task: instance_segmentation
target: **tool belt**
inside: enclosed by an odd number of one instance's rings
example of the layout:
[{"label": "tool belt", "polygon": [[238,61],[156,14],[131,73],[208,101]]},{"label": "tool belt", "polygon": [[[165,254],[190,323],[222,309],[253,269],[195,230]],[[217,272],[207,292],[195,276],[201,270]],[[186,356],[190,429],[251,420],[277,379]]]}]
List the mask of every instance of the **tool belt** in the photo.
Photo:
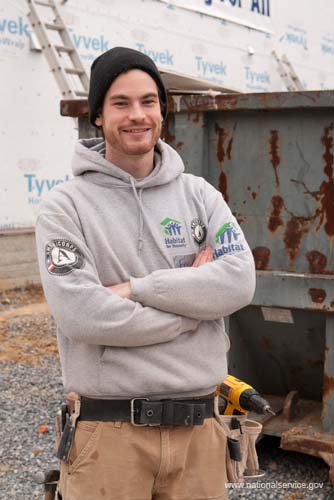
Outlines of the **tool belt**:
[{"label": "tool belt", "polygon": [[259,469],[255,443],[263,427],[260,423],[250,420],[244,415],[232,416],[220,414],[218,396],[210,395],[206,397],[182,400],[178,399],[162,400],[157,401],[146,398],[134,398],[130,400],[103,400],[84,398],[72,393],[68,397],[68,403],[63,405],[56,419],[57,437],[57,455],[60,460],[67,461],[69,456],[74,436],[77,421],[97,421],[108,422],[117,421],[130,422],[136,426],[191,426],[204,424],[204,419],[213,417],[219,422],[226,437],[226,465],[227,477],[230,482],[243,482],[246,477],[259,477],[264,474]]},{"label": "tool belt", "polygon": [[57,436],[57,455],[60,460],[67,460],[69,455],[73,440],[77,421],[93,421],[110,422],[115,421],[130,422],[135,426],[186,426],[203,425],[205,419],[214,417],[214,396],[182,400],[176,399],[153,401],[146,398],[134,398],[130,400],[103,400],[81,397],[76,394],[72,393],[68,397],[68,404],[63,404],[56,420]]},{"label": "tool belt", "polygon": [[200,399],[172,400],[162,400],[156,401],[145,398],[134,398],[130,400],[104,400],[90,399],[82,397],[81,400],[79,420],[86,421],[115,421],[130,422],[136,426],[157,426],[161,425],[178,426],[184,426],[203,425],[204,419],[213,417],[214,413],[214,397]]}]

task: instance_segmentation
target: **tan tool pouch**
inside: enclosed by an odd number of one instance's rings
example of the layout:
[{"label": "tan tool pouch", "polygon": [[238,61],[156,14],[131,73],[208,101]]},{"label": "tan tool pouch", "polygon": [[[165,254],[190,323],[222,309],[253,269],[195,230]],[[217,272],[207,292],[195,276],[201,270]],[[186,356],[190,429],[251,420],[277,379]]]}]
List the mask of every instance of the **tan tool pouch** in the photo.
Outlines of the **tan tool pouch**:
[{"label": "tan tool pouch", "polygon": [[[216,419],[220,424],[224,430],[228,441],[226,448],[226,458],[227,480],[232,483],[244,483],[244,475],[255,475],[259,468],[258,458],[256,448],[256,441],[262,430],[262,425],[258,422],[248,419],[246,415],[221,415],[219,412],[219,397],[216,395],[214,410]],[[231,445],[239,443],[241,455],[241,460],[234,460],[231,456],[229,441]],[[237,420],[241,426],[236,429],[231,429],[232,418]]]}]

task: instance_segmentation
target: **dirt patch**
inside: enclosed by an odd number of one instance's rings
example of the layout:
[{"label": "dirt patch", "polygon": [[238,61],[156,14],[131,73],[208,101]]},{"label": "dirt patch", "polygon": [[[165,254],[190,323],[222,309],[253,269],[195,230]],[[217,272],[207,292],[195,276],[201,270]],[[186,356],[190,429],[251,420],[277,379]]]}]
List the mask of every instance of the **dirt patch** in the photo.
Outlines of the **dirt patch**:
[{"label": "dirt patch", "polygon": [[24,364],[29,364],[35,366],[42,363],[44,356],[50,356],[58,357],[57,343],[56,338],[56,328],[53,320],[50,315],[41,314],[32,316],[16,316],[0,323],[0,342],[1,346],[0,361],[13,361]]},{"label": "dirt patch", "polygon": [[5,310],[18,308],[29,304],[45,302],[45,298],[42,287],[38,285],[30,285],[26,287],[22,287],[4,291],[0,291],[0,313]]},{"label": "dirt patch", "polygon": [[43,314],[49,314],[49,310],[48,306],[46,302],[36,303],[27,305],[22,307],[18,307],[13,309],[8,309],[0,312],[0,322],[7,321],[8,319],[16,317]]},{"label": "dirt patch", "polygon": [[43,363],[43,359],[47,356],[58,357],[55,322],[51,316],[41,287],[35,286],[28,286],[30,287],[10,290],[0,293],[0,343],[1,347],[0,356],[0,361],[12,361],[23,364],[27,364],[35,366]]}]

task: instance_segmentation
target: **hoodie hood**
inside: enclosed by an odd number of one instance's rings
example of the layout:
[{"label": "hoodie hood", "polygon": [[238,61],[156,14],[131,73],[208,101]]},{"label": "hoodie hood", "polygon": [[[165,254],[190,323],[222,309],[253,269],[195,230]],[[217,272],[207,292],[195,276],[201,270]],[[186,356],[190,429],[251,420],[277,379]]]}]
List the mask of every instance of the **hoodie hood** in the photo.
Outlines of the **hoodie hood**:
[{"label": "hoodie hood", "polygon": [[184,170],[184,166],[182,160],[176,151],[161,140],[158,141],[155,147],[154,158],[154,167],[151,173],[147,177],[138,179],[123,170],[105,159],[105,139],[97,138],[91,139],[83,139],[77,143],[74,155],[72,166],[73,173],[75,177],[82,176],[88,181],[95,184],[112,187],[118,189],[131,189],[132,192],[138,206],[139,219],[138,222],[139,231],[138,238],[138,254],[142,249],[144,238],[144,223],[151,231],[149,219],[146,214],[142,199],[143,189],[159,186],[170,183],[180,175]]},{"label": "hoodie hood", "polygon": [[101,138],[95,138],[91,139],[83,139],[77,143],[72,164],[73,176],[89,176],[89,181],[101,185],[108,185],[116,187],[129,187],[134,185],[138,188],[143,188],[157,186],[169,183],[178,177],[184,170],[184,166],[182,160],[176,151],[168,145],[159,139],[155,147],[154,162],[154,168],[150,174],[144,178],[137,179],[126,172],[109,161],[105,159],[105,141]]}]

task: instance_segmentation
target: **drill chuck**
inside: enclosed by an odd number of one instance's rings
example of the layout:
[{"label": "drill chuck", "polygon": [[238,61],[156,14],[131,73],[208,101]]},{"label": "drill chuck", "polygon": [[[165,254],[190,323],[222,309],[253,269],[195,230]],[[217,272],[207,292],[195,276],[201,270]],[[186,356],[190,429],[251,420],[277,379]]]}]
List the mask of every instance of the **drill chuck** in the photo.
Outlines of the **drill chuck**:
[{"label": "drill chuck", "polygon": [[274,414],[268,402],[254,389],[248,389],[243,391],[240,396],[239,403],[241,407],[248,411],[253,411],[259,414],[264,414],[269,413]]}]

